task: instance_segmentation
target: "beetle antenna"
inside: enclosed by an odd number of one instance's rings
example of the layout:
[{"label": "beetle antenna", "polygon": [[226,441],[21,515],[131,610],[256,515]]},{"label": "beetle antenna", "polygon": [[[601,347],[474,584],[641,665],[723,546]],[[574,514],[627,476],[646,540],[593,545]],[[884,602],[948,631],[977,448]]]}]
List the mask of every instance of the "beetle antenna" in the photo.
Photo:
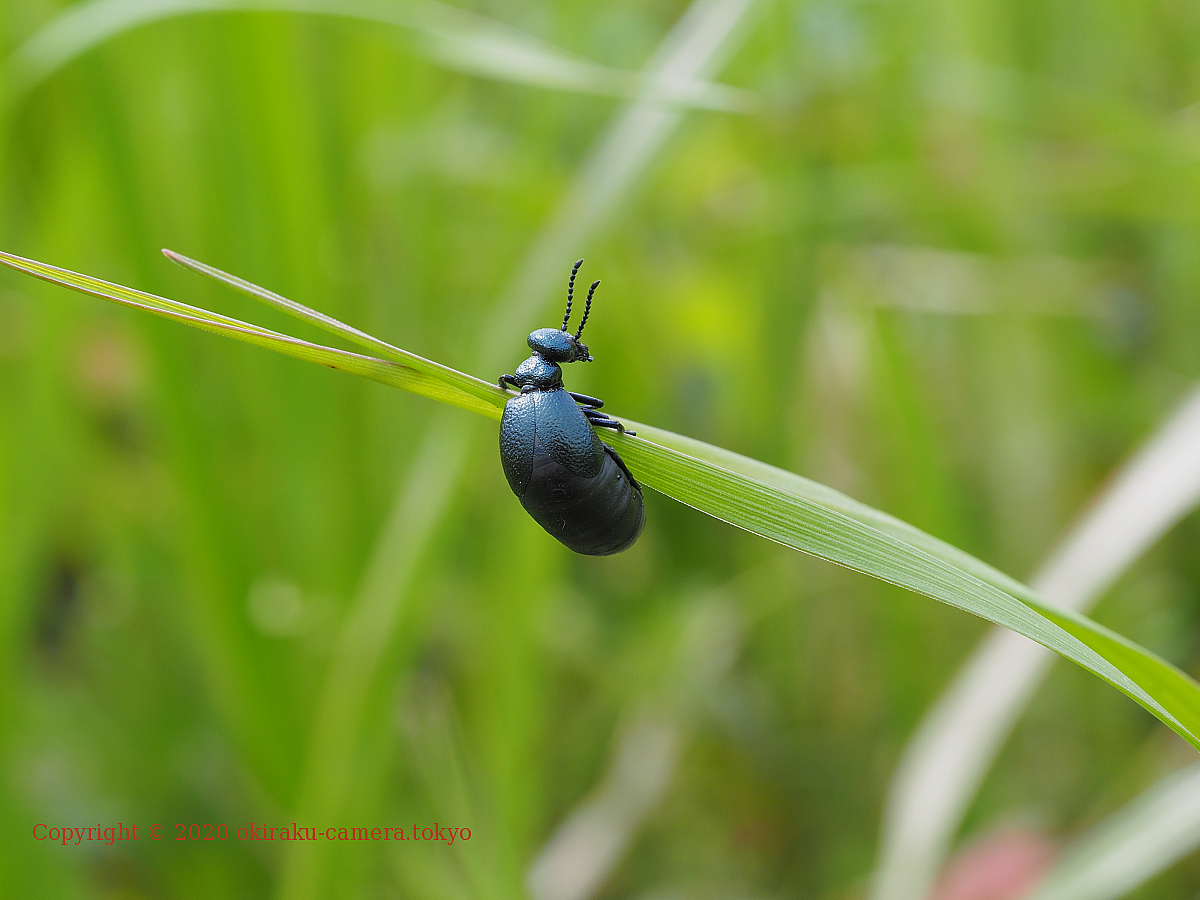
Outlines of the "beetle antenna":
[{"label": "beetle antenna", "polygon": [[573,266],[569,280],[567,303],[563,324],[560,330],[566,333],[572,307],[573,289],[577,273],[584,261],[581,257]]},{"label": "beetle antenna", "polygon": [[580,339],[590,312],[593,296],[601,280],[596,280],[590,287],[586,300],[584,313],[577,332],[575,336],[576,340]]}]

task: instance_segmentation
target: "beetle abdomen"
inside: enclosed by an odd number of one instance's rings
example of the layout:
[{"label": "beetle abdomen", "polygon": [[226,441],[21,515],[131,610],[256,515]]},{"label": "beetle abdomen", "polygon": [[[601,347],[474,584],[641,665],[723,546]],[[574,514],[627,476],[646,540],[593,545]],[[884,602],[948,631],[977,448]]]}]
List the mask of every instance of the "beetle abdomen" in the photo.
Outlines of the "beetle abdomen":
[{"label": "beetle abdomen", "polygon": [[601,441],[577,405],[565,391],[532,391],[508,399],[500,428],[501,461],[508,483],[528,513],[551,535],[576,552],[589,555],[608,555],[629,548],[640,534],[645,523],[641,491],[615,452]]},{"label": "beetle abdomen", "polygon": [[603,462],[597,475],[585,478],[574,474],[550,453],[545,453],[539,441],[535,440],[532,475],[529,485],[519,500],[530,515],[550,534],[575,552],[588,555],[609,555],[625,550],[635,542],[644,527],[644,506],[640,489],[630,477],[614,451],[602,443]]}]

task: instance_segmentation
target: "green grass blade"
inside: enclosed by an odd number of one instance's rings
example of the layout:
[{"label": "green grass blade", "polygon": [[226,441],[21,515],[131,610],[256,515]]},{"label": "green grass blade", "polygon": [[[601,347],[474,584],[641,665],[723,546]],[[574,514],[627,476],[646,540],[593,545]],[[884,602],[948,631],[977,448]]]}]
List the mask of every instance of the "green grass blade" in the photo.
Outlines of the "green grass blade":
[{"label": "green grass blade", "polygon": [[169,249],[162,249],[164,256],[179,265],[203,275],[287,313],[396,361],[407,363],[416,356],[374,337],[327,315],[284,297],[270,290]]},{"label": "green grass blade", "polygon": [[407,359],[403,362],[379,359],[311,343],[257,326],[164,298],[0,251],[0,263],[43,280],[129,307],[136,308],[216,334],[220,334],[296,358],[344,371],[498,419],[505,395],[495,386],[456,372],[452,378],[442,373],[443,368],[413,355],[411,359],[427,364],[419,366]]},{"label": "green grass blade", "polygon": [[434,382],[451,386],[463,393],[498,408],[502,407],[506,397],[497,386],[439,364],[397,347],[290,299],[231,274],[173,251],[164,249],[163,254],[175,263],[204,275],[287,313],[361,346],[372,350],[391,360],[425,375]]},{"label": "green grass blade", "polygon": [[[1054,608],[1013,579],[902,522],[799,477],[727,451],[631,422],[644,440],[616,434],[612,440],[641,482],[703,512],[769,539],[931,597],[1022,634],[1077,663],[1122,690],[1200,749],[1200,685],[1162,659],[1078,614]],[[687,445],[696,455],[686,455],[666,444]]]},{"label": "green grass blade", "polygon": [[[1052,607],[1014,579],[900,521],[810,481],[740,455],[632,421],[642,437],[619,434],[609,437],[644,484],[699,510],[762,537],[920,593],[1013,630],[1074,661],[1132,697],[1200,750],[1200,685],[1160,658],[1078,614]],[[358,374],[498,419],[506,393],[483,383],[489,392],[481,396],[464,393],[440,367],[425,372],[400,364],[315,345],[159,297],[0,252],[0,262],[43,279],[290,355]],[[460,372],[454,378],[475,381]]]}]

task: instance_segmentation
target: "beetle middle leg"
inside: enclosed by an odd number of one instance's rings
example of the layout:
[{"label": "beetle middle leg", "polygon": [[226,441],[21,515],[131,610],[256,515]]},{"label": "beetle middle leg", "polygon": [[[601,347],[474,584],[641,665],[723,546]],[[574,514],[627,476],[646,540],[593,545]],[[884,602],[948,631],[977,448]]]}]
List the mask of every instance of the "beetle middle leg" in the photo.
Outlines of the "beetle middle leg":
[{"label": "beetle middle leg", "polygon": [[568,391],[568,393],[576,403],[580,404],[584,409],[599,410],[604,406],[603,401],[597,398],[573,392]]},{"label": "beetle middle leg", "polygon": [[518,389],[520,385],[515,376],[508,374],[502,374],[498,380],[498,384],[501,389],[505,390],[510,386]]}]

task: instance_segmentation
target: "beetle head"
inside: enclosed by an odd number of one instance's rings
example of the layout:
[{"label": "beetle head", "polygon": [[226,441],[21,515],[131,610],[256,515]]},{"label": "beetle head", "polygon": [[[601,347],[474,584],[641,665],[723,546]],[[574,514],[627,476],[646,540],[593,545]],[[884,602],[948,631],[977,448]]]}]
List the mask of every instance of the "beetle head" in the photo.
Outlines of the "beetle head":
[{"label": "beetle head", "polygon": [[549,328],[542,328],[531,333],[528,338],[529,347],[547,361],[557,363],[567,363],[577,361],[592,361],[587,347],[569,333],[559,329]]}]

